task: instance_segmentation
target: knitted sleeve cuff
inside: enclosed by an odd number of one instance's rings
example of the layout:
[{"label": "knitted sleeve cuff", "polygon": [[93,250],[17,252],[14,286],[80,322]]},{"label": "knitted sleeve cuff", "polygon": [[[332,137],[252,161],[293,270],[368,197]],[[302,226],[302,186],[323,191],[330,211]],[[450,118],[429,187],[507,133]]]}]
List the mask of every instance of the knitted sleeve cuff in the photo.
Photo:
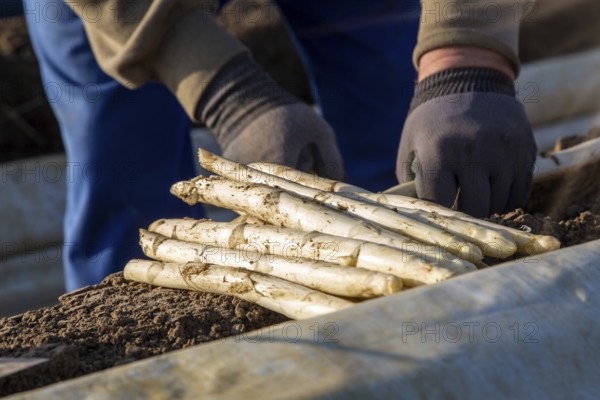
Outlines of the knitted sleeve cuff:
[{"label": "knitted sleeve cuff", "polygon": [[494,69],[474,67],[464,67],[445,70],[434,74],[424,79],[415,85],[415,92],[411,103],[410,112],[421,104],[438,97],[460,93],[477,92],[497,93],[515,97],[514,82],[510,77],[501,72]]},{"label": "knitted sleeve cuff", "polygon": [[235,137],[244,127],[264,113],[274,108],[298,102],[300,101],[280,86],[270,77],[261,68],[246,52],[237,56],[220,70],[206,88],[201,98],[195,113],[196,119],[205,123],[208,128],[215,133],[221,145],[225,144]]}]

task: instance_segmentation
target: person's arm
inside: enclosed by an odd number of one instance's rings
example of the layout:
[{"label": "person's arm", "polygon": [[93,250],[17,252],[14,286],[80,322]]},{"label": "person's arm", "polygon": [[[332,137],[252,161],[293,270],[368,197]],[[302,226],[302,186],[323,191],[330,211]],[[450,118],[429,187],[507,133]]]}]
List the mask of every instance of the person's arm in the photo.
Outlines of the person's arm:
[{"label": "person's arm", "polygon": [[68,0],[67,4],[80,16],[97,60],[103,70],[127,87],[136,88],[151,80],[163,82],[174,93],[188,114],[193,117],[199,100],[206,87],[220,69],[236,57],[248,50],[215,22],[216,1],[164,0]]},{"label": "person's arm", "polygon": [[418,43],[414,53],[414,61],[419,73],[411,108],[403,130],[398,156],[396,173],[400,182],[415,180],[419,197],[450,207],[456,202],[460,210],[478,216],[485,216],[495,212],[507,211],[523,205],[528,196],[536,152],[535,142],[523,108],[515,97],[514,80],[518,74],[519,62],[517,51],[519,23],[533,3],[509,0],[472,2],[468,1],[424,0]]},{"label": "person's arm", "polygon": [[95,56],[103,70],[129,88],[136,88],[151,80],[162,82],[174,93],[192,120],[205,123],[215,136],[225,156],[240,162],[273,162],[296,167],[303,170],[314,170],[329,177],[343,179],[343,164],[332,128],[308,106],[277,85],[251,58],[246,49],[232,36],[217,24],[213,16],[216,9],[216,1],[181,0],[75,0],[67,2],[82,19]]},{"label": "person's arm", "polygon": [[420,26],[417,45],[414,52],[413,58],[416,68],[420,69],[423,58],[427,53],[440,48],[465,46],[485,49],[504,57],[511,65],[517,76],[520,65],[518,54],[519,30],[522,21],[534,10],[536,0],[480,0],[476,1],[468,0],[422,0],[422,6]]},{"label": "person's arm", "polygon": [[469,46],[458,46],[454,47],[447,47],[435,49],[426,53],[421,57],[418,72],[418,82],[436,73],[453,68],[463,68],[467,67],[480,68],[488,68],[497,70],[514,80],[516,79],[516,72],[512,64],[503,56],[493,51],[487,49]]}]

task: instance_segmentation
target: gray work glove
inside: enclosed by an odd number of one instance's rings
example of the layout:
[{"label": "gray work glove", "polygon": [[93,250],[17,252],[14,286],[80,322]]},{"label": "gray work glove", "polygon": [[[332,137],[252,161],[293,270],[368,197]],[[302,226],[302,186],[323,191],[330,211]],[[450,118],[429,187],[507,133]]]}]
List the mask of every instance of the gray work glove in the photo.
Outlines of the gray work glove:
[{"label": "gray work glove", "polygon": [[203,94],[196,112],[196,118],[204,122],[215,135],[225,157],[242,163],[259,162],[270,162],[288,165],[304,171],[313,171],[320,175],[339,180],[344,178],[342,158],[338,149],[334,133],[328,124],[311,108],[297,99],[274,82],[248,55],[244,54],[227,64],[210,83]]},{"label": "gray work glove", "polygon": [[529,193],[537,148],[524,109],[515,97],[513,81],[507,76],[495,70],[482,68],[459,68],[440,72],[424,79],[416,85],[414,98],[402,134],[397,162],[396,175],[401,183],[415,179],[418,197],[450,207],[454,204],[459,188],[458,209],[478,217],[511,210],[525,204]]}]

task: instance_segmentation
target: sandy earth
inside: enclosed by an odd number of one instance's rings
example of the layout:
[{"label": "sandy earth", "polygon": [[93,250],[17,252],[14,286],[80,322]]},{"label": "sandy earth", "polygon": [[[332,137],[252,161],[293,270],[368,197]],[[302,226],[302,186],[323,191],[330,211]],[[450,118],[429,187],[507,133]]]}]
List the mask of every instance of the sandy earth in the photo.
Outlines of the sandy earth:
[{"label": "sandy earth", "polygon": [[236,298],[212,294],[162,288],[126,281],[120,272],[108,277],[100,284],[61,296],[59,305],[25,313],[14,317],[0,320],[0,355],[4,357],[50,357],[50,362],[0,380],[0,396],[45,385],[148,357],[218,339],[286,321],[286,317]]}]

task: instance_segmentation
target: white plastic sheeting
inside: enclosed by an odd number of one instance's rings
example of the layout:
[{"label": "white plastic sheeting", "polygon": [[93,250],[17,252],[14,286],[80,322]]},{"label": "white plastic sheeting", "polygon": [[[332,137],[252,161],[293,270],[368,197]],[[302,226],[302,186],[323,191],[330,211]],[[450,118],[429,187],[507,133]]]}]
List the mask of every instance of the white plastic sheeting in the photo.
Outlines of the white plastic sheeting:
[{"label": "white plastic sheeting", "polygon": [[530,122],[534,126],[570,119],[579,115],[590,114],[600,110],[600,48],[596,48],[583,52],[528,64],[523,67],[517,82],[518,98],[523,104]]},{"label": "white plastic sheeting", "polygon": [[18,254],[53,243],[62,243],[62,229],[66,195],[65,190],[66,183],[69,178],[69,169],[63,154],[5,163],[0,165],[0,257],[6,257],[13,254]]},{"label": "white plastic sheeting", "polygon": [[472,273],[438,284],[363,303],[349,309],[310,320],[296,321],[149,359],[17,396],[24,399],[117,399],[278,398],[469,398],[594,398],[600,391],[600,248],[600,240],[590,243]]},{"label": "white plastic sheeting", "polygon": [[596,138],[579,144],[561,151],[552,153],[545,157],[541,156],[537,158],[535,166],[534,181],[546,179],[554,177],[562,177],[570,171],[578,172],[585,166],[600,163],[600,138]]},{"label": "white plastic sheeting", "polygon": [[0,165],[0,316],[9,316],[31,309],[56,303],[58,296],[64,292],[62,262],[63,220],[65,204],[65,188],[70,172],[64,156],[60,154],[5,163]]},{"label": "white plastic sheeting", "polygon": [[62,244],[46,246],[35,251],[10,256],[0,260],[0,317],[12,316],[33,309],[58,303],[58,297],[65,292],[63,268],[63,248]]},{"label": "white plastic sheeting", "polygon": [[550,124],[537,127],[534,130],[534,135],[536,143],[538,147],[538,152],[546,152],[552,150],[559,138],[569,136],[585,136],[593,127],[600,127],[600,109],[595,114],[591,114],[578,117],[568,120],[559,122],[554,124]]}]

